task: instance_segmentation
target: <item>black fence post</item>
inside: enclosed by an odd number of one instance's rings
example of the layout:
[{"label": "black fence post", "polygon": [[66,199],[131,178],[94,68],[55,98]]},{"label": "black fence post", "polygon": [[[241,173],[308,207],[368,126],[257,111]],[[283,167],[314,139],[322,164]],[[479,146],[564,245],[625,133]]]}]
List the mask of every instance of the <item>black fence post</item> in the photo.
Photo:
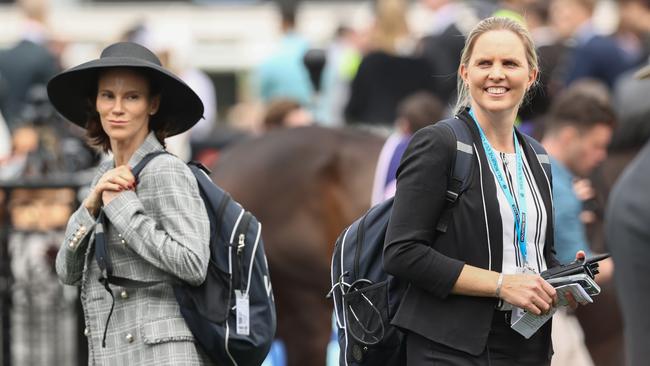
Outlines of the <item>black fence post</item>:
[{"label": "black fence post", "polygon": [[9,255],[8,244],[10,224],[10,220],[8,206],[8,200],[11,192],[11,188],[1,187],[4,195],[2,204],[0,208],[1,212],[0,217],[3,220],[0,223],[0,327],[0,354],[2,355],[1,366],[11,366],[11,345],[10,341],[11,335],[11,320],[10,316],[11,308],[11,289],[12,277],[10,265],[11,261]]}]

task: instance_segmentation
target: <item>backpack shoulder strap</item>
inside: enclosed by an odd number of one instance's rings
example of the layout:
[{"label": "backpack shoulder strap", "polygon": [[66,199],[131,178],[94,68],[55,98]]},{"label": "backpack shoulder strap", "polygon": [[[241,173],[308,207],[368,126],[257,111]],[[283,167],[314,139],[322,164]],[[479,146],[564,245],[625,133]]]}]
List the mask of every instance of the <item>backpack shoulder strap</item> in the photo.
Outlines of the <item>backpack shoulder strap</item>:
[{"label": "backpack shoulder strap", "polygon": [[541,144],[533,138],[527,135],[522,133],[521,135],[523,136],[527,143],[529,143],[532,148],[536,154],[539,161],[541,165],[550,182],[552,179],[552,172],[550,159],[548,154]]},{"label": "backpack shoulder strap", "polygon": [[440,122],[450,127],[456,139],[456,149],[454,165],[452,170],[446,194],[448,202],[451,204],[455,203],[459,196],[469,187],[470,183],[469,176],[471,171],[472,161],[474,153],[473,146],[473,140],[469,129],[465,122],[458,118],[444,120]]},{"label": "backpack shoulder strap", "polygon": [[139,174],[150,161],[157,156],[164,154],[170,154],[165,150],[162,150],[158,151],[152,152],[144,156],[136,166],[132,168],[132,173],[135,177],[136,181],[138,181]]},{"label": "backpack shoulder strap", "polygon": [[471,183],[469,179],[472,167],[472,160],[474,156],[473,141],[471,133],[468,127],[464,121],[458,118],[454,118],[437,122],[448,126],[452,131],[456,140],[456,147],[454,163],[448,183],[446,194],[447,203],[444,211],[437,224],[437,230],[441,232],[446,232],[450,216],[451,211],[458,199]]}]

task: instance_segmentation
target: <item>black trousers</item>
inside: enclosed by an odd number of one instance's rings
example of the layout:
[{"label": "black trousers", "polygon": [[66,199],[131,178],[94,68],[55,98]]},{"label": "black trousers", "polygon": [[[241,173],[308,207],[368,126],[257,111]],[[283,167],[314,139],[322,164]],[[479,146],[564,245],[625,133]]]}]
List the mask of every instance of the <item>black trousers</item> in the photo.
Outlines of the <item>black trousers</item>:
[{"label": "black trousers", "polygon": [[551,322],[549,321],[533,335],[530,339],[526,339],[518,333],[510,328],[509,312],[495,311],[486,347],[482,354],[477,356],[434,342],[415,333],[407,332],[407,366],[516,366],[539,366],[550,365],[550,356]]}]

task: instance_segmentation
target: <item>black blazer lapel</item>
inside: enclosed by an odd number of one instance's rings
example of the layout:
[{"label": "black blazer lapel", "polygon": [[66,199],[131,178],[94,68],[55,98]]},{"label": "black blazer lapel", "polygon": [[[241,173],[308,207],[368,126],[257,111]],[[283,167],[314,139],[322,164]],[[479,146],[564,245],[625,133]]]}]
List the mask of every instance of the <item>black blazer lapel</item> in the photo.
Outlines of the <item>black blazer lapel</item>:
[{"label": "black blazer lapel", "polygon": [[[462,112],[457,116],[462,120],[466,122],[471,132],[474,144],[480,160],[480,167],[477,161],[473,167],[473,179],[475,180],[472,185],[477,188],[477,199],[484,200],[487,217],[488,232],[491,254],[491,269],[497,271],[502,271],[503,255],[503,233],[502,220],[498,203],[495,179],[489,166],[477,126],[471,117],[467,112]],[[485,219],[481,214],[481,221],[476,223],[476,225],[485,225]],[[482,183],[480,180],[482,176]]]}]

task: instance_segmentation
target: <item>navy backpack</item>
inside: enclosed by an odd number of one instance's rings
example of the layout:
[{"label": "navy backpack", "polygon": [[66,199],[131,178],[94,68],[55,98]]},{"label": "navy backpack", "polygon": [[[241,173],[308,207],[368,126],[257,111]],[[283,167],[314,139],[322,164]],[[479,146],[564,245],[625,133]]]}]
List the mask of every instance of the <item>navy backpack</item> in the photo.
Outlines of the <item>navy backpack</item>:
[{"label": "navy backpack", "polygon": [[[200,286],[174,285],[174,291],[182,314],[189,328],[208,356],[219,365],[240,366],[256,366],[262,364],[270,349],[275,336],[276,326],[275,306],[261,231],[261,225],[254,216],[235,201],[209,178],[210,171],[199,163],[189,162],[188,166],[196,178],[210,220],[210,258],[206,280]],[[95,234],[95,256],[102,271],[105,275],[102,281],[108,292],[112,294],[109,283],[124,287],[140,288],[152,286],[160,282],[142,282],[112,275],[112,264],[106,250],[106,240],[101,227]],[[152,158],[168,152],[162,151],[148,154],[131,170],[137,181],[140,172]],[[237,308],[242,300],[237,299],[248,294],[248,324],[238,318]],[[105,216],[100,212],[97,225],[103,227]]]},{"label": "navy backpack", "polygon": [[[394,198],[391,198],[372,207],[366,213],[345,229],[337,239],[331,263],[331,282],[332,288],[329,295],[333,297],[340,350],[339,366],[360,366],[364,365],[401,366],[406,364],[404,334],[400,329],[390,324],[408,284],[383,271],[383,250],[386,231],[392,211]],[[446,194],[447,204],[436,228],[440,232],[446,232],[451,212],[460,196],[470,185],[470,176],[474,155],[473,140],[469,128],[463,120],[455,118],[437,122],[449,127],[456,137],[457,145],[454,164],[451,173]],[[551,178],[550,162],[546,153],[539,143],[530,137],[523,135],[536,153],[550,181]]]}]

